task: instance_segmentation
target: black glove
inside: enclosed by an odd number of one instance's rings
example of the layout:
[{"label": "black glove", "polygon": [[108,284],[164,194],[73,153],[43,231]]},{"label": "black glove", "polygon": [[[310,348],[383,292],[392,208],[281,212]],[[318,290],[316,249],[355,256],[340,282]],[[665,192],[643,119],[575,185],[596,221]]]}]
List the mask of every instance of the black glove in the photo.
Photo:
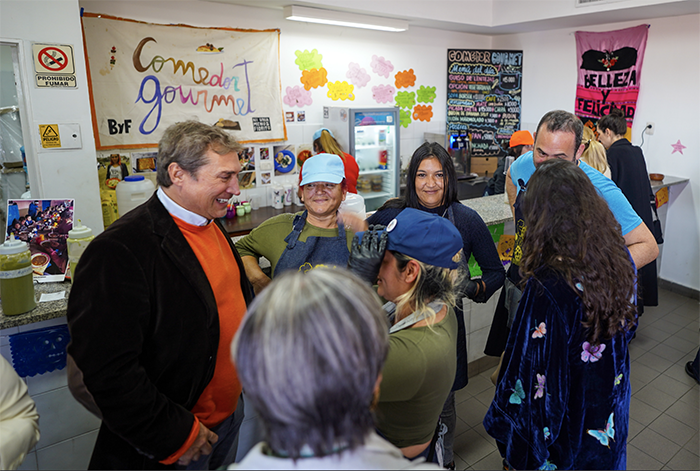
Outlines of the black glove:
[{"label": "black glove", "polygon": [[[348,261],[348,269],[362,279],[372,284],[375,282],[385,253],[388,240],[388,233],[382,229],[386,226],[378,225],[371,225],[368,230],[364,232],[361,243],[357,234],[354,236],[350,255]],[[382,231],[380,235],[378,231]]]},{"label": "black glove", "polygon": [[470,280],[467,284],[465,290],[465,295],[470,299],[478,303],[484,303],[488,301],[488,297],[486,297],[486,287],[484,281],[480,279]]}]

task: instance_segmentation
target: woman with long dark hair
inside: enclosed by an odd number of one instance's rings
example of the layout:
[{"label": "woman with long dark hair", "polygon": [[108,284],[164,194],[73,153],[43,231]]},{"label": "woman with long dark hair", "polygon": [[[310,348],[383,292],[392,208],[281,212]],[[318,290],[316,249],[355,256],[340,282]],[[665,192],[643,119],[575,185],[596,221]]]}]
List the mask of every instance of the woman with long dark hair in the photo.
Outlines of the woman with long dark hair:
[{"label": "woman with long dark hair", "polygon": [[463,241],[463,259],[464,269],[469,273],[467,264],[472,254],[482,271],[482,277],[473,279],[469,276],[455,307],[458,323],[457,350],[457,369],[455,381],[451,393],[448,397],[441,418],[447,429],[445,437],[445,453],[444,462],[448,465],[453,464],[452,445],[456,423],[454,392],[465,387],[468,382],[466,336],[461,298],[465,296],[478,303],[484,303],[503,285],[505,273],[490,232],[480,216],[475,211],[459,202],[456,173],[451,156],[439,143],[426,143],[416,149],[412,156],[407,172],[407,185],[405,193],[402,197],[389,200],[366,220],[368,224],[388,225],[404,208],[413,208],[449,219],[458,230]]},{"label": "woman with long dark hair", "polygon": [[496,440],[507,467],[517,469],[625,469],[630,396],[628,343],[636,328],[635,269],[616,220],[584,172],[575,165],[562,159],[552,159],[541,164],[530,180],[523,200],[523,211],[527,224],[520,267],[525,285],[508,341],[494,400],[484,420],[485,429]]},{"label": "woman with long dark hair", "polygon": [[[627,130],[627,124],[622,110],[615,108],[609,114],[601,118],[597,123],[598,139],[607,150],[607,158],[611,173],[611,178],[623,193],[635,211],[644,222],[648,229],[653,232],[652,204],[655,204],[655,197],[652,191],[645,161],[641,148],[632,145],[625,137]],[[642,314],[645,306],[658,306],[657,267],[655,260],[639,269],[640,287],[638,313]]]}]

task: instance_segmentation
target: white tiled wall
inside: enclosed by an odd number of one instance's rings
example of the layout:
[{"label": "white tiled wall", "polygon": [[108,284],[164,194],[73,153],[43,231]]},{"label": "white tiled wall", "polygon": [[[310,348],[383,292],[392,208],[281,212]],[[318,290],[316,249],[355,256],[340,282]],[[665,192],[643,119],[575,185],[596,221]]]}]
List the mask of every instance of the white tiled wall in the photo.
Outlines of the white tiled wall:
[{"label": "white tiled wall", "polygon": [[[67,387],[66,368],[49,373],[23,378],[27,384],[30,395],[35,401],[40,416],[39,423],[41,436],[37,445],[26,457],[19,469],[29,470],[70,469],[86,469],[90,458],[100,421],[75,401]],[[9,335],[52,326],[66,324],[66,317],[1,330],[0,335],[0,353],[12,364]]]}]

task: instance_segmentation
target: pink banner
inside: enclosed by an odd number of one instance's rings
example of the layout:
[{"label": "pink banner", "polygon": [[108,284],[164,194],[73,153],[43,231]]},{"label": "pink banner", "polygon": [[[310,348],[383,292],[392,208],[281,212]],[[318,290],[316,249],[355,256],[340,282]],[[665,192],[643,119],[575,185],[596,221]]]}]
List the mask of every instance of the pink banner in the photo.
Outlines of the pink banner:
[{"label": "pink banner", "polygon": [[622,109],[626,117],[628,128],[631,128],[635,114],[644,54],[648,32],[648,25],[640,25],[632,28],[606,32],[576,32],[578,66],[578,79],[575,108],[575,113],[587,125],[595,128],[595,123],[603,116],[608,114],[613,106]]}]

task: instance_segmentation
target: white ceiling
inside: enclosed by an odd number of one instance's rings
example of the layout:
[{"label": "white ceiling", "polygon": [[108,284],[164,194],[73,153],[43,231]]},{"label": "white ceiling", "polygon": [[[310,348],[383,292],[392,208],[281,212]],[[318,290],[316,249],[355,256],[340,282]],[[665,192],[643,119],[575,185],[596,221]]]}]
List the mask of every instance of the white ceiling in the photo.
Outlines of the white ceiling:
[{"label": "white ceiling", "polygon": [[496,35],[579,27],[601,24],[643,20],[652,18],[677,16],[700,13],[700,0],[587,0],[585,5],[577,7],[576,0],[309,0],[302,1],[290,0],[201,0],[212,2],[225,3],[278,10],[282,19],[282,7],[293,4],[308,7],[402,19],[409,21],[410,26],[425,27],[478,34]]}]

